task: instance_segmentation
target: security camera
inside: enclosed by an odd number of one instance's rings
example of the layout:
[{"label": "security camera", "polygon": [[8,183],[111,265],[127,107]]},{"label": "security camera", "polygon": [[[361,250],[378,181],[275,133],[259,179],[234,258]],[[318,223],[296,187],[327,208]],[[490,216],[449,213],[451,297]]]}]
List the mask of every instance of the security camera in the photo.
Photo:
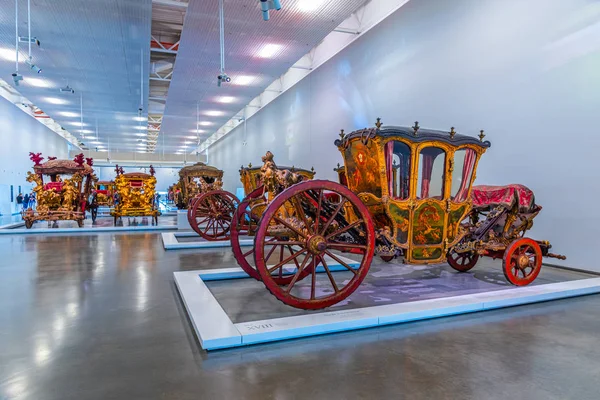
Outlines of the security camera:
[{"label": "security camera", "polygon": [[221,73],[223,74],[218,75],[218,87],[221,87],[222,82],[223,83],[227,83],[231,82],[231,78],[225,73]]},{"label": "security camera", "polygon": [[16,86],[19,86],[19,82],[22,81],[23,81],[23,76],[21,75],[17,72],[16,72],[12,74],[13,80]]}]

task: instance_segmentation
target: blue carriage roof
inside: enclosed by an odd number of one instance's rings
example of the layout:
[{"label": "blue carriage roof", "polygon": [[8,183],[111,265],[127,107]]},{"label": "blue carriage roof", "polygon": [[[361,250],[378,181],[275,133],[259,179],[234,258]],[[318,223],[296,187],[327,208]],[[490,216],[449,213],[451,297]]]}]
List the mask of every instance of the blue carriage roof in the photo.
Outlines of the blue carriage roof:
[{"label": "blue carriage roof", "polygon": [[336,146],[340,146],[346,141],[357,138],[363,138],[379,136],[380,137],[401,137],[411,142],[420,143],[430,141],[440,141],[453,146],[458,146],[468,144],[475,145],[484,148],[489,148],[491,145],[490,141],[483,141],[476,137],[469,136],[456,133],[451,137],[450,131],[445,131],[420,128],[419,126],[416,135],[414,127],[387,126],[383,126],[379,128],[367,128],[355,131],[334,142]]}]

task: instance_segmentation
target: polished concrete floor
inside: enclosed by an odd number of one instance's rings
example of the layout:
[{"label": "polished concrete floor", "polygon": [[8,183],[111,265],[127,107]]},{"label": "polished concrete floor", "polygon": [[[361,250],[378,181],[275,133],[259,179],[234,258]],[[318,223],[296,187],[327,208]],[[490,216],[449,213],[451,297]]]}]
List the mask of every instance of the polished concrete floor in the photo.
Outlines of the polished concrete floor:
[{"label": "polished concrete floor", "polygon": [[214,268],[234,261],[228,249],[164,251],[159,233],[116,234],[2,236],[0,242],[0,399],[195,399],[597,399],[600,388],[600,297],[593,296],[329,336],[324,336],[206,354],[199,347],[173,283],[172,271]]}]

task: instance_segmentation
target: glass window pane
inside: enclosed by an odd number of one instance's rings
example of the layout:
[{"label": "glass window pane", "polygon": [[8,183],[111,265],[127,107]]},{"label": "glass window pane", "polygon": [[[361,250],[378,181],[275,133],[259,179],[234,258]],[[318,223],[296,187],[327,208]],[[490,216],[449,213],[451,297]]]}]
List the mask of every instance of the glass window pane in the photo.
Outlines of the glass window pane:
[{"label": "glass window pane", "polygon": [[470,183],[476,158],[476,152],[471,149],[460,149],[455,152],[454,159],[454,167],[452,179],[452,191],[451,189],[452,200],[459,202],[465,201],[470,187]]},{"label": "glass window pane", "polygon": [[390,197],[401,200],[407,199],[409,196],[410,160],[410,147],[404,143],[399,141],[388,141],[385,146],[386,167],[388,182],[388,189]]},{"label": "glass window pane", "polygon": [[443,199],[445,168],[445,151],[436,147],[428,147],[421,150],[419,157],[417,189],[417,199],[423,199],[428,198]]}]

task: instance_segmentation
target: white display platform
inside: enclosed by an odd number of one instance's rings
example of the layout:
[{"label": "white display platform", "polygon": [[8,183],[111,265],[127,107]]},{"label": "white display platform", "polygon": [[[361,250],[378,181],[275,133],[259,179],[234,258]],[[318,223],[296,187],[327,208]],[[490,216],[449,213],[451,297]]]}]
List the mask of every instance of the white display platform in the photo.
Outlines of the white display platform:
[{"label": "white display platform", "polygon": [[180,230],[190,230],[191,232],[191,228],[189,222],[187,218],[187,210],[178,210],[177,213],[177,228]]},{"label": "white display platform", "polygon": [[26,226],[25,225],[24,222],[15,222],[7,224],[1,225],[0,226],[0,230],[5,229],[13,229]]},{"label": "white display platform", "polygon": [[560,299],[591,294],[600,293],[600,278],[593,278],[465,295],[337,311],[317,312],[313,314],[253,321],[234,324],[203,281],[248,277],[240,268],[225,268],[221,269],[174,272],[174,278],[197,336],[203,349],[207,351],[323,334],[367,328],[399,323],[488,310]]},{"label": "white display platform", "polygon": [[122,226],[116,227],[112,226],[102,227],[85,227],[80,228],[76,227],[68,228],[36,228],[28,229],[24,228],[12,229],[0,229],[0,235],[21,234],[50,234],[79,233],[125,232],[140,231],[162,231],[177,230],[177,226],[153,226]]},{"label": "white display platform", "polygon": [[[231,243],[230,240],[213,241],[209,241],[202,239],[194,230],[189,232],[166,232],[161,234],[164,248],[166,250],[191,249],[199,249],[216,248],[231,247]],[[183,237],[197,237],[199,241],[191,242],[180,242],[176,239]],[[240,246],[253,246],[253,239],[240,239]]]}]

